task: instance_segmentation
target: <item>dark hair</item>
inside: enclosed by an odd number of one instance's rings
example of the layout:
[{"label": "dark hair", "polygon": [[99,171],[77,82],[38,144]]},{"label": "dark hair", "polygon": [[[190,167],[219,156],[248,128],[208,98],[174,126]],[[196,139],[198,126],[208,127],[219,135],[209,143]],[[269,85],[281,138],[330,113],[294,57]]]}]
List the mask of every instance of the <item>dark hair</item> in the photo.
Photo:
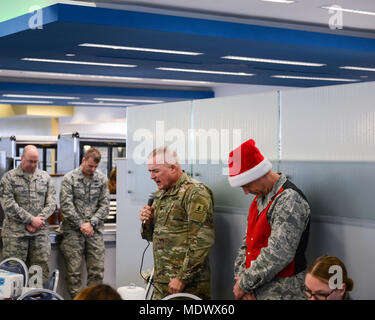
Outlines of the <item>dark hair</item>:
[{"label": "dark hair", "polygon": [[117,291],[110,286],[105,284],[98,284],[86,288],[79,292],[75,298],[73,299],[76,300],[122,300],[121,296],[120,295]]},{"label": "dark hair", "polygon": [[84,153],[84,157],[87,161],[90,157],[91,158],[93,159],[95,163],[99,163],[101,159],[101,154],[99,150],[95,148],[90,148]]}]

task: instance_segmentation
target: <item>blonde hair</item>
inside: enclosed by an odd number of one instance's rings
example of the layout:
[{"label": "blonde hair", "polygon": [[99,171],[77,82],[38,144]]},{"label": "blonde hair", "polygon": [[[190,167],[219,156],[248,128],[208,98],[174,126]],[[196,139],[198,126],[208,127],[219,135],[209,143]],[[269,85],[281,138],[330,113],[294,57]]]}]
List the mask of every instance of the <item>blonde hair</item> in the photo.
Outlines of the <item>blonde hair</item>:
[{"label": "blonde hair", "polygon": [[348,277],[347,270],[343,262],[338,258],[334,256],[322,256],[318,258],[307,268],[306,272],[315,277],[328,284],[330,278],[332,277],[332,273],[329,272],[331,266],[340,266],[342,270],[342,274],[343,278],[342,281],[346,286],[346,291],[350,291],[353,289],[354,283],[352,279]]}]

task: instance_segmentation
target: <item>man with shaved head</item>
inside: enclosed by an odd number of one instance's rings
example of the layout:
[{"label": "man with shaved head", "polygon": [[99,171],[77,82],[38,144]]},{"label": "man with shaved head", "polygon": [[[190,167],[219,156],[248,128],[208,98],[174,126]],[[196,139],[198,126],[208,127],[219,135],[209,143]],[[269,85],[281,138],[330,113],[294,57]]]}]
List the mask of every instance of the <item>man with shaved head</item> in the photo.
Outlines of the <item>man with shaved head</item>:
[{"label": "man with shaved head", "polygon": [[48,279],[49,275],[48,261],[50,256],[51,248],[47,219],[53,213],[56,208],[56,192],[50,175],[45,171],[38,169],[39,155],[37,148],[32,145],[27,145],[24,149],[21,160],[20,166],[5,173],[0,182],[0,200],[5,215],[2,232],[3,250],[3,259],[14,257],[22,260],[29,266],[36,265],[42,267],[43,283]]}]

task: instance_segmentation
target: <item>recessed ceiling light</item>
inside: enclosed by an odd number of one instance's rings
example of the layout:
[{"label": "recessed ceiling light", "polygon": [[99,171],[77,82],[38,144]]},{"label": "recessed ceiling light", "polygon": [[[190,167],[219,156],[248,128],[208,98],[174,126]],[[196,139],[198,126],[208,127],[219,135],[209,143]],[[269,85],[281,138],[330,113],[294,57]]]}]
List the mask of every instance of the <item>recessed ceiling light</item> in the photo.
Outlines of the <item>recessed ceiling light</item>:
[{"label": "recessed ceiling light", "polygon": [[126,99],[108,98],[95,98],[92,100],[104,101],[121,102],[132,102],[149,103],[160,103],[165,101],[159,100],[153,100],[135,99]]},{"label": "recessed ceiling light", "polygon": [[27,95],[9,94],[3,94],[4,97],[21,98],[29,98],[46,99],[59,99],[68,100],[79,99],[81,98],[75,97],[57,96],[47,96],[31,95]]},{"label": "recessed ceiling light", "polygon": [[65,56],[71,57],[76,56],[76,54],[66,54]]},{"label": "recessed ceiling light", "polygon": [[310,80],[328,81],[347,82],[351,82],[360,81],[356,79],[351,79],[333,78],[315,77],[297,76],[278,75],[272,75],[271,77],[275,78],[288,79]]},{"label": "recessed ceiling light", "polygon": [[339,68],[342,69],[355,70],[362,71],[366,71],[375,72],[375,68],[358,67],[353,66],[344,66]]},{"label": "recessed ceiling light", "polygon": [[202,53],[185,51],[169,50],[160,49],[148,48],[133,47],[125,46],[105,45],[101,44],[83,43],[84,44],[79,44],[79,46],[88,47],[102,48],[118,50],[142,51],[145,52],[163,53],[170,54],[191,55],[200,55],[204,53]]},{"label": "recessed ceiling light", "polygon": [[367,11],[358,10],[342,8],[342,7],[336,5],[334,6],[323,6],[320,8],[326,9],[338,11],[351,13],[367,15],[375,15],[375,12]]},{"label": "recessed ceiling light", "polygon": [[269,2],[273,2],[277,3],[290,4],[296,2],[292,0],[262,0],[260,1]]},{"label": "recessed ceiling light", "polygon": [[93,62],[85,61],[62,60],[49,59],[29,58],[23,58],[20,60],[27,61],[39,62],[58,63],[69,64],[88,65],[104,66],[115,67],[124,67],[128,68],[137,67],[137,65],[118,64],[106,63]]},{"label": "recessed ceiling light", "polygon": [[130,104],[114,103],[104,103],[98,102],[100,103],[81,102],[68,102],[68,104],[78,105],[82,105],[99,106],[119,106],[119,107],[123,106],[123,107],[127,106],[131,106],[134,104]]},{"label": "recessed ceiling light", "polygon": [[248,61],[265,63],[284,64],[294,65],[305,66],[318,67],[325,66],[325,64],[317,63],[306,62],[294,61],[285,60],[269,59],[255,58],[251,57],[231,56],[224,56],[220,58],[228,59],[244,61]]},{"label": "recessed ceiling light", "polygon": [[168,71],[187,72],[197,73],[216,74],[226,75],[243,76],[254,76],[255,74],[240,72],[232,72],[216,71],[206,70],[190,69],[170,68],[160,67],[155,68],[158,70]]},{"label": "recessed ceiling light", "polygon": [[30,100],[13,100],[1,99],[0,102],[7,103],[29,103],[46,104],[50,104],[54,102],[50,101],[46,101]]}]

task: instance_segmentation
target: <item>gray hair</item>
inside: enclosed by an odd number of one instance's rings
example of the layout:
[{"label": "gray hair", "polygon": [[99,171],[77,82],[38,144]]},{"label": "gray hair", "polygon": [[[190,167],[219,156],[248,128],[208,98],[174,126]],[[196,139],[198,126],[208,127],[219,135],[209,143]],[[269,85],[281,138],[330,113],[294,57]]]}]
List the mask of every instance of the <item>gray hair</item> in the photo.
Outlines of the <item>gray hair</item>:
[{"label": "gray hair", "polygon": [[159,147],[153,150],[148,156],[148,163],[152,162],[154,164],[167,164],[180,166],[178,161],[177,154],[175,151],[165,146],[163,147]]}]

